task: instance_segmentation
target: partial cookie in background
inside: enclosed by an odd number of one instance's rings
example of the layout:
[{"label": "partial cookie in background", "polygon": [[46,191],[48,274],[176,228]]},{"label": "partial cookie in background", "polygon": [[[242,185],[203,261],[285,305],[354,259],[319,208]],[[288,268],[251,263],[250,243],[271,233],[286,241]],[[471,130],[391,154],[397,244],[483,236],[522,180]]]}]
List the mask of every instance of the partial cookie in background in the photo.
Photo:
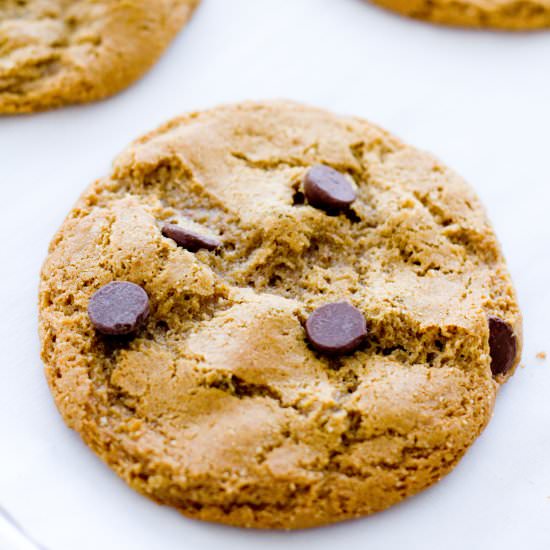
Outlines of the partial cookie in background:
[{"label": "partial cookie in background", "polygon": [[138,491],[193,518],[261,528],[299,528],[329,523],[379,511],[429,486],[451,470],[490,420],[498,387],[512,375],[521,353],[521,316],[502,253],[479,200],[466,182],[431,156],[410,147],[370,123],[289,102],[263,102],[225,106],[179,117],[133,143],[115,162],[112,172],[89,187],[57,233],[42,271],[40,294],[40,333],[47,378],[58,407],[67,422],[105,462]]},{"label": "partial cookie in background", "polygon": [[145,73],[155,62],[191,15],[199,0],[2,0],[0,4],[0,114],[24,113],[101,99],[121,91]]},{"label": "partial cookie in background", "polygon": [[370,0],[374,3],[407,16],[431,22],[451,25],[484,28],[490,28],[506,30],[530,30],[550,27],[550,0]]}]

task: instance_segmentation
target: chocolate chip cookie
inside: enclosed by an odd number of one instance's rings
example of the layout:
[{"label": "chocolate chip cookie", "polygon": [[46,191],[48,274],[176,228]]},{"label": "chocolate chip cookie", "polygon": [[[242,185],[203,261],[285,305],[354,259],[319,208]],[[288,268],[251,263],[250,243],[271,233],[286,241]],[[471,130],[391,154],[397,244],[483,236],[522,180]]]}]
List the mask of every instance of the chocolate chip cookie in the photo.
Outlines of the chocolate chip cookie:
[{"label": "chocolate chip cookie", "polygon": [[137,490],[194,518],[250,527],[300,529],[378,512],[433,484],[452,469],[489,421],[498,389],[512,374],[521,353],[521,316],[502,253],[479,199],[462,179],[431,156],[406,145],[370,123],[289,102],[249,102],[181,116],[136,141],[116,159],[111,173],[88,187],[53,240],[42,272],[40,290],[40,332],[47,377],[56,403],[66,421],[104,461]]},{"label": "chocolate chip cookie", "polygon": [[371,0],[376,4],[408,16],[432,22],[453,25],[510,30],[526,30],[550,27],[550,0]]},{"label": "chocolate chip cookie", "polygon": [[122,90],[142,75],[159,57],[189,17],[200,0],[132,0],[128,1],[108,0],[3,0],[0,4],[0,113],[18,113],[35,111],[73,103],[81,103],[103,98]]}]

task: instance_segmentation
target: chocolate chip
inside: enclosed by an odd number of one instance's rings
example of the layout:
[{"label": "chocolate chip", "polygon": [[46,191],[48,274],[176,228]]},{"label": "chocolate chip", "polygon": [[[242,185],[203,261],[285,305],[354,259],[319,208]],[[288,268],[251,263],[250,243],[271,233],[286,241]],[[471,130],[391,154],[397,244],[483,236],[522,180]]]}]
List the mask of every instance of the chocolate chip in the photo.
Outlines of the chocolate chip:
[{"label": "chocolate chip", "polygon": [[131,282],[115,281],[104,286],[93,294],[88,304],[88,315],[93,325],[99,332],[109,335],[122,335],[134,332],[142,325],[149,315],[149,302],[148,295],[142,287]]},{"label": "chocolate chip", "polygon": [[491,368],[493,375],[505,374],[514,366],[517,350],[517,338],[511,326],[500,318],[493,316],[488,317],[489,327],[489,341],[491,360]]},{"label": "chocolate chip", "polygon": [[306,331],[307,337],[311,344],[316,350],[330,354],[341,354],[350,353],[356,350],[364,340],[367,334],[366,320],[363,315],[358,309],[346,302],[339,302],[324,305],[315,310],[306,321]]},{"label": "chocolate chip", "polygon": [[192,252],[196,252],[200,249],[205,249],[210,251],[218,248],[223,244],[217,239],[203,235],[182,227],[175,224],[165,224],[162,229],[162,234],[167,237],[173,240],[180,246]]},{"label": "chocolate chip", "polygon": [[319,164],[312,167],[306,174],[304,180],[304,193],[310,205],[317,208],[325,210],[340,210],[348,208],[357,198],[356,191],[346,177],[341,173],[326,165]]}]

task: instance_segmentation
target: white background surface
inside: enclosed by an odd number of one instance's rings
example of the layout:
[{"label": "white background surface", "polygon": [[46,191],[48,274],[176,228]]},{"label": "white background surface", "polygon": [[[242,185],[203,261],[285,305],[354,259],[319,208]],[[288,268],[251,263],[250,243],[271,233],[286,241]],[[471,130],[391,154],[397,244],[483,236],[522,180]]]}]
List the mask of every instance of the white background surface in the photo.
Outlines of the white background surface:
[{"label": "white background surface", "polygon": [[[550,546],[550,362],[535,359],[537,351],[550,351],[550,32],[515,35],[438,28],[388,15],[358,0],[204,0],[194,19],[154,69],[141,82],[120,95],[102,103],[26,117],[0,119],[0,343],[0,503],[48,550],[167,550],[339,548],[376,550],[411,549],[512,549],[547,550]],[[234,100],[284,97],[371,119],[415,145],[430,150],[468,179],[484,200],[507,255],[525,316],[524,367],[500,393],[493,422],[454,472],[435,487],[386,512],[373,517],[323,529],[292,533],[249,532],[191,521],[134,493],[87,449],[76,434],[66,428],[56,410],[43,377],[36,326],[36,291],[39,269],[51,237],[86,184],[108,172],[110,161],[129,141],[178,113]]]}]

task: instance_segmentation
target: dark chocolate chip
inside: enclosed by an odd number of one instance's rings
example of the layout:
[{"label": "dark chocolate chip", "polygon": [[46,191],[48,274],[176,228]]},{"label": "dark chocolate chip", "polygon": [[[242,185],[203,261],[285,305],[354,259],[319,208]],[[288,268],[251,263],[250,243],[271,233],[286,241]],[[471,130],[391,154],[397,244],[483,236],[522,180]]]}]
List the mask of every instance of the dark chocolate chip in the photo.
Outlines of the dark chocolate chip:
[{"label": "dark chocolate chip", "polygon": [[217,239],[203,235],[182,227],[175,224],[165,224],[162,229],[162,234],[167,237],[173,240],[180,246],[192,252],[196,252],[200,249],[205,249],[211,251],[218,248],[223,244]]},{"label": "dark chocolate chip", "polygon": [[341,173],[326,165],[319,164],[312,167],[306,174],[304,180],[304,192],[309,204],[314,207],[325,210],[340,210],[348,208],[357,198],[356,191],[346,177]]},{"label": "dark chocolate chip", "polygon": [[305,325],[307,337],[312,346],[317,350],[329,354],[342,354],[354,352],[362,343],[367,335],[366,321],[363,315],[358,309],[346,302],[338,302],[324,305],[315,310],[308,318]]},{"label": "dark chocolate chip", "polygon": [[488,317],[489,327],[489,341],[491,360],[491,368],[493,375],[507,374],[514,365],[516,359],[517,349],[517,339],[512,327],[500,318],[493,316]]},{"label": "dark chocolate chip", "polygon": [[142,287],[133,283],[124,281],[115,281],[104,286],[93,294],[88,304],[88,315],[93,325],[99,332],[109,335],[123,335],[133,333],[142,325],[149,315],[149,302],[148,295]]}]

